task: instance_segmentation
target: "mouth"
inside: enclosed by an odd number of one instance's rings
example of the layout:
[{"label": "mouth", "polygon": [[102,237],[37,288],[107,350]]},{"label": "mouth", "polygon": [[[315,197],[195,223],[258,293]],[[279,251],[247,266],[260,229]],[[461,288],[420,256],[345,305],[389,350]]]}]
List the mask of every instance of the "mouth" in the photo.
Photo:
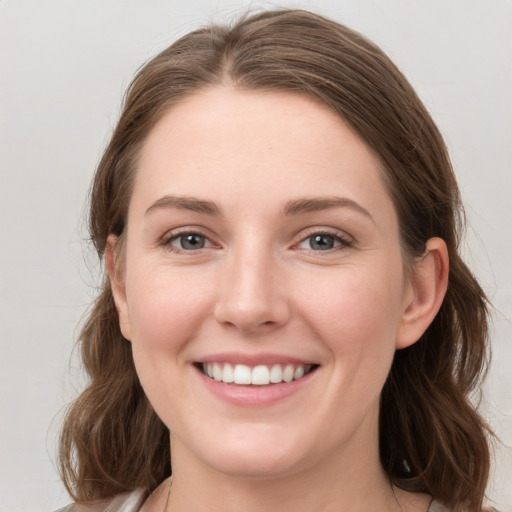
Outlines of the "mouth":
[{"label": "mouth", "polygon": [[283,383],[287,383],[301,379],[318,368],[317,364],[280,364],[249,366],[242,364],[232,364],[224,362],[209,362],[207,363],[196,363],[197,368],[207,377],[218,382],[243,386],[269,386]]}]

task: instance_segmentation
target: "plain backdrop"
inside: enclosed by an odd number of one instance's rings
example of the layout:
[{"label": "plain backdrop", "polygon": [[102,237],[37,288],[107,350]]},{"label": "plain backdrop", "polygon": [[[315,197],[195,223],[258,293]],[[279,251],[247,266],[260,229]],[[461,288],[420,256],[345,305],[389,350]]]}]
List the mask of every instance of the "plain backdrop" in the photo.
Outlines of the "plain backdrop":
[{"label": "plain backdrop", "polygon": [[199,0],[0,0],[0,391],[0,512],[52,511],[68,501],[55,469],[56,444],[63,408],[76,394],[84,382],[73,350],[79,322],[94,295],[99,267],[88,245],[84,219],[87,190],[99,156],[118,117],[122,95],[134,72],[143,62],[184,33],[211,20],[223,21],[252,8],[287,6],[308,8],[332,17],[366,34],[384,49],[411,80],[445,136],[466,203],[469,226],[464,252],[496,308],[493,341],[494,357],[482,410],[503,441],[497,448],[494,475],[488,492],[502,512],[512,511],[512,170],[512,3],[508,0],[355,0],[258,2]]}]

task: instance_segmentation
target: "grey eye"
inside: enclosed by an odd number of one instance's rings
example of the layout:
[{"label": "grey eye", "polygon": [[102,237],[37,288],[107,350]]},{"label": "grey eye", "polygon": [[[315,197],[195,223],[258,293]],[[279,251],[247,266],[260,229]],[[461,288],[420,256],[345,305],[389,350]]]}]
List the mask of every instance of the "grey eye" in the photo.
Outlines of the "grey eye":
[{"label": "grey eye", "polygon": [[310,248],[314,250],[319,250],[319,251],[332,249],[335,246],[336,240],[334,236],[323,234],[316,234],[308,238]]},{"label": "grey eye", "polygon": [[172,245],[180,249],[185,250],[196,250],[204,248],[206,244],[206,240],[204,236],[194,233],[190,233],[188,234],[180,235],[173,240]]}]

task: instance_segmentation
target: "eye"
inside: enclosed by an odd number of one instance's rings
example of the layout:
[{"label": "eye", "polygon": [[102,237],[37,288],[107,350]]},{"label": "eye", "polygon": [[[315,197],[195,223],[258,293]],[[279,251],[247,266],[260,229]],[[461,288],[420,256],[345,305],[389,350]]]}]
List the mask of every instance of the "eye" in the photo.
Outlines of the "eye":
[{"label": "eye", "polygon": [[193,251],[209,247],[213,244],[204,236],[198,233],[194,233],[184,233],[174,236],[168,240],[167,244],[176,250],[181,251]]},{"label": "eye", "polygon": [[339,235],[327,233],[318,232],[312,234],[299,243],[297,247],[300,249],[304,249],[316,251],[327,251],[338,248],[349,247],[351,242]]}]

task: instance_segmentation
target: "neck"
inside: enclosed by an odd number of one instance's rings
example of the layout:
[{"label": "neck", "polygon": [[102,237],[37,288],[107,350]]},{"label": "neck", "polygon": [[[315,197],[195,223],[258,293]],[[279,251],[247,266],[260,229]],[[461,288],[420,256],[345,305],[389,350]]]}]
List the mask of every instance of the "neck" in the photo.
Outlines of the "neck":
[{"label": "neck", "polygon": [[283,512],[355,512],[373,510],[394,512],[402,510],[392,487],[379,461],[377,432],[363,451],[357,440],[340,451],[309,465],[304,464],[300,470],[267,476],[247,477],[228,475],[197,461],[176,439],[172,439],[173,469],[173,480],[168,511],[181,512],[193,510],[197,512],[258,512],[272,510]]},{"label": "neck", "polygon": [[182,512],[193,510],[197,512],[257,512],[275,510],[286,512],[365,512],[372,510],[399,512],[400,507],[389,482],[384,475],[378,479],[373,479],[371,484],[365,485],[360,480],[355,486],[352,479],[345,479],[341,476],[337,479],[320,479],[318,472],[309,476],[303,472],[302,474],[264,481],[243,480],[228,478],[220,478],[215,481],[209,480],[208,485],[203,485],[198,481],[175,475],[167,511]]}]

